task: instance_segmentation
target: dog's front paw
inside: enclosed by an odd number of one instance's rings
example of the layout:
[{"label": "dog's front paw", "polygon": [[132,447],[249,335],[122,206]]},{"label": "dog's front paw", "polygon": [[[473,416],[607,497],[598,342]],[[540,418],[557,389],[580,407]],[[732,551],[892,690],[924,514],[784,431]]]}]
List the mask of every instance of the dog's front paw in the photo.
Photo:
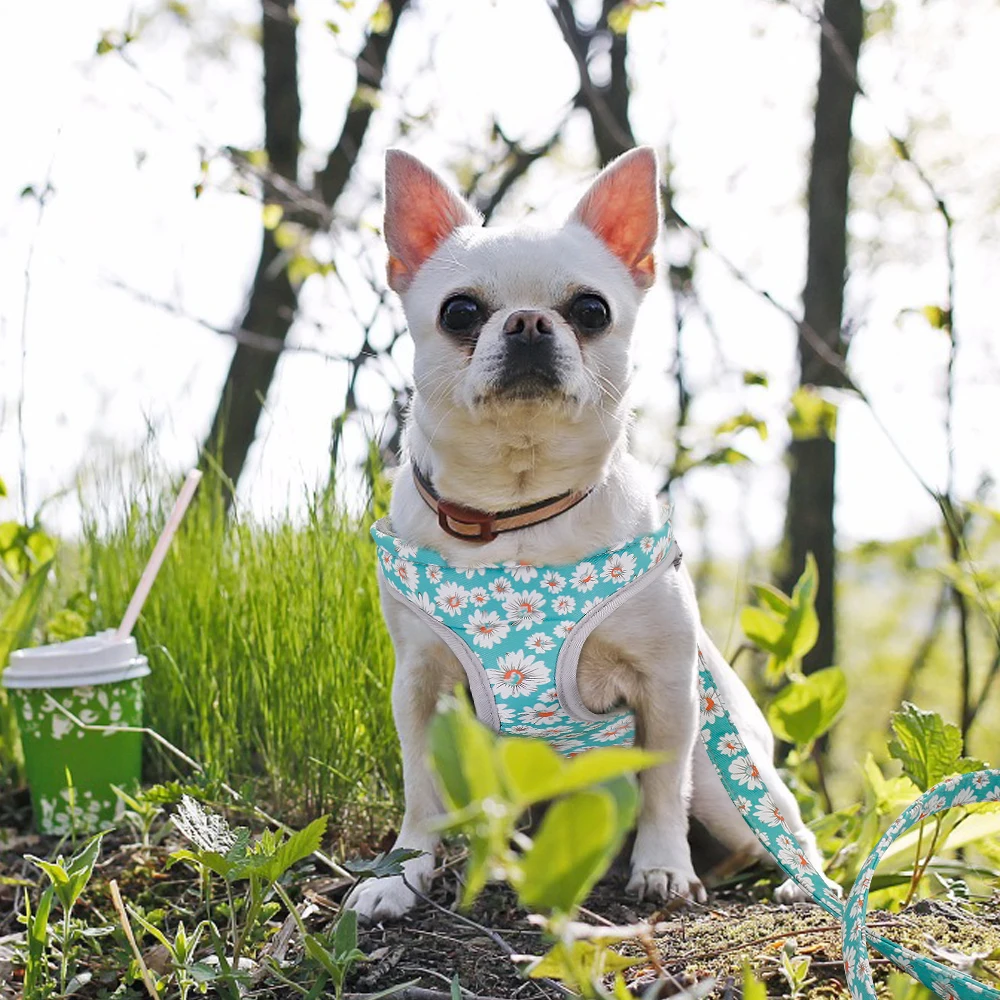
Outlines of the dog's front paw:
[{"label": "dog's front paw", "polygon": [[625,891],[635,895],[641,900],[648,900],[669,902],[675,898],[689,902],[704,903],[707,899],[707,893],[702,883],[692,869],[669,867],[643,867],[635,866]]},{"label": "dog's front paw", "polygon": [[345,908],[352,909],[356,911],[361,922],[373,924],[398,919],[414,907],[418,898],[404,882],[402,877],[396,876],[379,879],[370,879],[355,886],[344,903]]},{"label": "dog's front paw", "polygon": [[[789,904],[807,902],[815,902],[812,892],[799,885],[794,879],[789,878],[774,890],[773,898],[775,902],[782,904]],[[838,898],[842,898],[843,892],[840,886],[826,879],[829,892]]]}]

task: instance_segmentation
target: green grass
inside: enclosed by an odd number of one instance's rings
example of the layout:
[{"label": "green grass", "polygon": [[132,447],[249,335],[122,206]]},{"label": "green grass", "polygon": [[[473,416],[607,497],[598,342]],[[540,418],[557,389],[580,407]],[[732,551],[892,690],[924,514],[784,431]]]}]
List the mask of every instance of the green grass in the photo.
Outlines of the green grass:
[{"label": "green grass", "polygon": [[[188,513],[144,610],[135,635],[153,670],[147,686],[147,723],[201,762],[210,764],[232,784],[250,783],[254,794],[291,821],[329,811],[341,825],[361,819],[384,826],[384,812],[394,810],[401,785],[399,753],[389,705],[393,655],[379,608],[373,547],[365,526],[350,522],[330,500],[315,497],[304,524],[280,520],[264,524],[224,517],[206,492]],[[165,518],[157,504],[136,502],[118,526],[110,531],[91,524],[86,531],[85,558],[88,583],[98,610],[97,628],[117,624]],[[173,763],[156,752],[147,760],[146,779],[171,776]]]}]

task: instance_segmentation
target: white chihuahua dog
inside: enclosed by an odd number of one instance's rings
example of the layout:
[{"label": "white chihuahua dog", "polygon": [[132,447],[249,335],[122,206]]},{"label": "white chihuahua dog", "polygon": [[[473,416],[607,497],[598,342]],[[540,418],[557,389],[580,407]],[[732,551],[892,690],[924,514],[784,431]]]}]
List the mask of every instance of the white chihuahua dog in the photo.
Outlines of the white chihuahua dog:
[{"label": "white chihuahua dog", "polygon": [[[647,473],[627,452],[632,334],[637,311],[656,274],[654,255],[660,222],[657,160],[651,148],[638,148],[617,159],[597,177],[567,221],[559,229],[485,228],[474,210],[422,162],[397,149],[387,152],[385,222],[389,284],[401,298],[415,346],[414,392],[391,502],[391,532],[408,546],[434,550],[449,564],[567,565],[660,528],[664,516]],[[642,898],[704,900],[707,894],[693,868],[687,835],[692,814],[727,848],[753,858],[766,855],[726,793],[698,737],[697,656],[700,649],[744,740],[792,831],[810,851],[810,860],[821,872],[822,860],[793,797],[772,765],[773,738],[759,707],[702,628],[691,579],[682,565],[670,565],[592,628],[578,653],[575,687],[587,719],[625,705],[633,711],[638,745],[665,754],[665,763],[640,774],[641,806],[627,891]],[[430,610],[399,599],[382,573],[382,605],[397,657],[392,696],[404,767],[405,813],[396,846],[426,852],[405,864],[406,882],[423,889],[432,871],[438,838],[430,824],[441,808],[427,761],[426,733],[440,695],[471,678],[468,656],[459,656]],[[399,917],[417,900],[401,877],[363,882],[347,902],[370,921]],[[776,895],[782,902],[803,898],[794,882],[785,882]]]}]

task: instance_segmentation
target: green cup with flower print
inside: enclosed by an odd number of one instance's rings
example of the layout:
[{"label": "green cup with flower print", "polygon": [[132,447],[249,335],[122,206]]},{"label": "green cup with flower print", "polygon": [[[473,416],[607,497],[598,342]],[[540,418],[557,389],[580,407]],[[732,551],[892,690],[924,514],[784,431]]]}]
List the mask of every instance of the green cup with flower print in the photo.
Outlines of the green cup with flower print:
[{"label": "green cup with flower print", "polygon": [[[118,639],[110,631],[94,636],[13,652],[2,680],[15,707],[36,823],[41,833],[55,835],[93,832],[114,822],[122,807],[111,786],[135,789],[141,775],[141,733],[116,731],[118,727],[142,727],[143,679],[149,672],[148,661],[138,653],[134,638]],[[99,729],[81,728],[69,715]]]}]

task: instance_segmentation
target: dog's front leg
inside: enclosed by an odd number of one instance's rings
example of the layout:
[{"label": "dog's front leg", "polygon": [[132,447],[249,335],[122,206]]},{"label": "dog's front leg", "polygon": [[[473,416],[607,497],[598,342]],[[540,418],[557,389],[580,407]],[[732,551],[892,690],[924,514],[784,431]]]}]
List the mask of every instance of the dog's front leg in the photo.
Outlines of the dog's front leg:
[{"label": "dog's front leg", "polygon": [[405,651],[398,657],[392,688],[393,715],[401,745],[405,800],[404,816],[394,847],[420,850],[422,854],[404,864],[404,875],[366,881],[355,887],[344,905],[356,910],[361,917],[371,922],[398,918],[414,906],[417,899],[409,885],[421,891],[426,888],[435,863],[434,854],[440,838],[431,828],[431,821],[439,812],[439,800],[428,764],[427,732],[440,693],[446,688],[448,672],[439,662],[429,662],[426,649]]},{"label": "dog's front leg", "polygon": [[666,900],[677,898],[702,902],[707,898],[704,887],[694,871],[688,841],[688,815],[691,790],[692,753],[697,730],[698,710],[693,664],[691,669],[667,673],[668,681],[661,675],[642,679],[642,697],[636,703],[639,742],[644,749],[663,753],[667,758],[665,762],[641,773],[639,779],[642,798],[627,890],[643,898]]}]

